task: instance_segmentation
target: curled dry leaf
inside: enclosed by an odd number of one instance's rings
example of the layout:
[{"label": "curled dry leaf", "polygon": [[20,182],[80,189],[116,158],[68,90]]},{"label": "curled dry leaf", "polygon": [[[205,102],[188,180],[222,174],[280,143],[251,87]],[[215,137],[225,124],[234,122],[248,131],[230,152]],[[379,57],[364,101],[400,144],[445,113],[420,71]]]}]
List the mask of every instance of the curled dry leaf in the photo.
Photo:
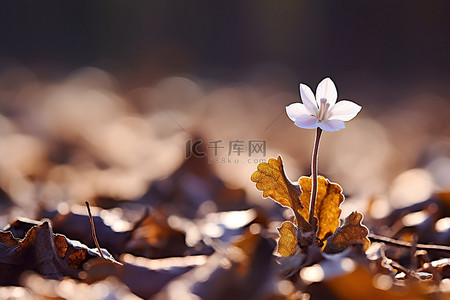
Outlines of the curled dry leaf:
[{"label": "curled dry leaf", "polygon": [[370,244],[368,237],[369,231],[367,227],[361,224],[363,217],[361,213],[356,212],[352,212],[349,216],[345,218],[344,223],[338,228],[336,230],[333,235],[328,238],[326,248],[325,246],[324,252],[331,254],[338,253],[343,251],[352,244],[357,243],[363,244],[363,249],[367,250]]},{"label": "curled dry leaf", "polygon": [[279,229],[278,227],[280,238],[278,241],[278,250],[277,248],[278,253],[285,257],[292,256],[297,252],[298,246],[298,242],[297,235],[298,229],[293,223],[289,221],[284,221]]},{"label": "curled dry leaf", "polygon": [[311,231],[312,227],[299,212],[304,210],[308,210],[309,205],[305,208],[300,199],[302,192],[298,185],[294,185],[287,177],[284,171],[284,168],[281,156],[276,159],[270,158],[267,163],[264,162],[259,164],[256,171],[251,175],[251,180],[256,183],[257,190],[263,191],[263,197],[270,197],[281,205],[292,209],[295,215],[297,223],[301,231]]},{"label": "curled dry leaf", "polygon": [[[96,250],[92,250],[76,241],[72,241],[61,235],[53,233],[52,229],[49,222],[45,221],[39,225],[34,226],[28,231],[23,239],[15,238],[11,232],[7,231],[0,231],[0,284],[17,284],[20,276],[23,272],[29,270],[34,271],[50,279],[61,279],[65,276],[77,278],[84,262],[98,255]],[[109,256],[108,261],[113,262]]]},{"label": "curled dry leaf", "polygon": [[17,219],[13,221],[9,224],[3,228],[3,231],[11,233],[16,239],[23,239],[26,235],[29,230],[33,227],[41,224],[42,222],[37,221],[26,218],[17,218]]},{"label": "curled dry leaf", "polygon": [[[318,176],[318,188],[314,214],[318,221],[318,228],[317,237],[323,241],[334,232],[339,225],[339,217],[341,213],[340,205],[344,200],[344,196],[342,193],[342,189],[337,183],[332,183],[327,179],[322,176]],[[304,206],[298,211],[305,219],[309,219],[309,207],[311,195],[311,177],[301,177],[299,180],[299,184],[301,188],[302,192],[300,196],[301,202]]]},{"label": "curled dry leaf", "polygon": [[[47,211],[42,212],[42,217],[49,218],[51,221],[54,232],[60,233],[71,238],[72,239],[77,240],[89,247],[94,248],[95,245],[91,235],[91,227],[89,217],[87,214],[82,214],[71,212],[63,214],[57,212]],[[128,231],[118,232],[112,229],[111,226],[106,225],[105,222],[101,216],[94,215],[93,220],[100,245],[116,256],[124,250],[126,242],[131,238],[132,231]]]}]

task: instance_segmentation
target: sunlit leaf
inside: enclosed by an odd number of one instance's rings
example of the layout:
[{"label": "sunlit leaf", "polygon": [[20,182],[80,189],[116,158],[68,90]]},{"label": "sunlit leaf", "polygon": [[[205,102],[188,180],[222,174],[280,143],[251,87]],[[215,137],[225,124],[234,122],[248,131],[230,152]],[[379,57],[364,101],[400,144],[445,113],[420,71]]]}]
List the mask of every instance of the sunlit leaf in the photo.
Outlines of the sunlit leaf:
[{"label": "sunlit leaf", "polygon": [[296,221],[302,231],[307,231],[311,230],[311,226],[306,221],[299,213],[304,208],[300,199],[301,191],[298,185],[294,185],[287,177],[284,171],[283,161],[279,155],[277,159],[270,158],[268,162],[260,163],[257,167],[258,170],[252,174],[251,179],[255,183],[258,190],[263,191],[263,197],[270,197],[281,205],[292,209],[296,217]]},{"label": "sunlit leaf", "polygon": [[278,243],[278,251],[282,256],[286,257],[294,255],[297,251],[298,247],[298,243],[297,236],[298,229],[291,221],[282,222],[282,226],[278,229],[280,236]]},{"label": "sunlit leaf", "polygon": [[[322,176],[318,176],[318,180],[317,197],[315,206],[314,215],[318,220],[318,230],[317,235],[320,240],[324,240],[334,232],[339,225],[339,217],[341,212],[340,205],[344,200],[344,196],[342,193],[342,189],[337,183],[332,183],[327,179]],[[299,180],[299,184],[301,188],[302,192],[300,196],[301,202],[304,206],[298,211],[307,221],[309,218],[309,209],[311,193],[311,177],[301,177]]]},{"label": "sunlit leaf", "polygon": [[363,217],[361,213],[356,212],[352,212],[348,217],[346,217],[342,225],[338,228],[332,236],[328,238],[326,248],[325,246],[324,252],[329,253],[338,253],[343,251],[349,246],[354,243],[362,243],[366,251],[370,244],[370,242],[367,237],[369,233],[369,231],[367,227],[361,224]]},{"label": "sunlit leaf", "polygon": [[264,162],[259,164],[256,171],[251,175],[251,180],[256,183],[256,187],[263,192],[263,197],[270,197],[283,206],[293,208],[294,202],[299,204],[299,198],[301,191],[298,186],[291,183],[287,178],[284,172],[284,169],[281,157],[279,155],[277,159],[270,158],[268,162]]}]

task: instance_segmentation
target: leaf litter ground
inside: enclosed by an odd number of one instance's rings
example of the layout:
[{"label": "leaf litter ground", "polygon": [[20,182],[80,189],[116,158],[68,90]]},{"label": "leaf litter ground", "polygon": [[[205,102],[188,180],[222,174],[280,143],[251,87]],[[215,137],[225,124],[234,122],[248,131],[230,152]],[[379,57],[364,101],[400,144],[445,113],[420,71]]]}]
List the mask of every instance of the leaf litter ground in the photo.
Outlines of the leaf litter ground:
[{"label": "leaf litter ground", "polygon": [[[227,184],[207,159],[194,157],[173,163],[175,152],[168,145],[200,137],[181,135],[174,124],[164,124],[165,132],[153,133],[152,142],[147,138],[162,120],[151,107],[134,94],[128,103],[110,95],[114,92],[90,86],[82,91],[86,101],[73,102],[58,96],[73,92],[73,87],[61,86],[52,97],[35,87],[37,105],[34,114],[20,107],[15,108],[17,114],[2,113],[0,202],[4,227],[0,234],[0,297],[12,299],[140,299],[304,299],[308,297],[315,299],[449,299],[450,283],[450,230],[445,225],[450,217],[450,195],[444,191],[376,218],[376,205],[365,211],[365,218],[359,212],[341,213],[344,198],[342,187],[321,176],[315,213],[319,234],[311,234],[308,211],[311,180],[306,176],[293,183],[286,176],[281,157],[268,160],[245,174],[247,179],[254,170],[252,177],[258,189],[281,205],[267,206],[261,196],[254,202],[246,189]],[[85,206],[79,205],[89,199],[94,211],[94,221],[100,246],[106,259],[101,259],[92,239],[89,219]],[[234,96],[251,97],[237,87],[232,92]],[[206,97],[229,95],[229,90],[219,90]],[[92,89],[105,97],[91,98]],[[140,141],[145,145],[142,149],[130,147]],[[156,86],[151,93],[155,98],[161,91]],[[40,125],[25,122],[36,122],[39,118],[46,121]],[[31,96],[25,89],[21,95]]]}]

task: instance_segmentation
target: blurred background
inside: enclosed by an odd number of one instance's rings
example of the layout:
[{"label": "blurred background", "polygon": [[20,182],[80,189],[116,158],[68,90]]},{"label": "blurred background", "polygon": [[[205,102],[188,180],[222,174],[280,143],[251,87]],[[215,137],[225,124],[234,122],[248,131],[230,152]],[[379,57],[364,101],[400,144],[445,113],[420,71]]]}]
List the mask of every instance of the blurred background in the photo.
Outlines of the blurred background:
[{"label": "blurred background", "polygon": [[[450,3],[443,1],[328,1],[157,1],[5,1],[0,11],[0,197],[3,210],[0,226],[19,215],[33,217],[41,205],[56,207],[61,203],[82,203],[86,200],[110,199],[133,200],[146,198],[157,181],[159,190],[173,187],[164,180],[186,167],[187,143],[198,140],[202,142],[198,150],[206,154],[201,165],[194,165],[191,171],[209,169],[203,179],[214,174],[231,191],[241,191],[249,203],[263,206],[272,204],[270,200],[263,200],[249,178],[259,162],[281,155],[291,181],[308,174],[314,131],[296,128],[284,113],[285,106],[298,100],[298,83],[306,83],[314,89],[321,79],[330,76],[336,84],[340,99],[349,99],[363,106],[362,112],[341,131],[323,135],[320,153],[319,173],[342,185],[348,199],[344,210],[366,211],[370,199],[373,206],[372,213],[382,216],[392,208],[427,199],[435,191],[450,188],[450,36]],[[187,194],[215,201],[194,178],[180,175]],[[265,141],[266,153],[250,153],[249,141]],[[243,153],[233,152],[230,147],[233,141],[241,141]]]}]

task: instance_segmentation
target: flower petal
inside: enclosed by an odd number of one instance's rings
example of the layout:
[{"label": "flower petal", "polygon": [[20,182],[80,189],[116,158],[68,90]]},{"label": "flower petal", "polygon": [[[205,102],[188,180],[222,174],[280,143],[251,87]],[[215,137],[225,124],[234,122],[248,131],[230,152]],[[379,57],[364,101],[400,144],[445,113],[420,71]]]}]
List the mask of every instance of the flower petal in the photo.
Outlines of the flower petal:
[{"label": "flower petal", "polygon": [[297,118],[303,115],[311,115],[311,112],[306,108],[304,104],[298,103],[294,103],[287,106],[286,107],[286,112],[288,116],[291,120],[295,122],[296,118]]},{"label": "flower petal", "polygon": [[336,103],[337,97],[337,90],[335,85],[333,81],[329,78],[324,78],[318,85],[316,91],[316,99],[317,103],[320,103],[320,100],[323,98],[327,99],[327,102],[332,106]]},{"label": "flower petal", "polygon": [[317,115],[318,113],[318,105],[315,98],[313,93],[310,87],[304,84],[300,84],[299,88],[302,101],[305,106],[311,113],[312,114]]},{"label": "flower petal", "polygon": [[319,125],[318,119],[314,116],[308,115],[302,115],[295,119],[295,125],[302,128],[309,129],[317,128]]},{"label": "flower petal", "polygon": [[328,119],[346,121],[348,121],[352,119],[358,114],[362,107],[355,103],[347,100],[342,100],[338,102],[331,108],[331,109],[329,113]]},{"label": "flower petal", "polygon": [[319,126],[322,130],[331,132],[332,131],[337,131],[346,127],[343,121],[339,120],[325,120],[323,121],[322,121],[318,124]]}]

